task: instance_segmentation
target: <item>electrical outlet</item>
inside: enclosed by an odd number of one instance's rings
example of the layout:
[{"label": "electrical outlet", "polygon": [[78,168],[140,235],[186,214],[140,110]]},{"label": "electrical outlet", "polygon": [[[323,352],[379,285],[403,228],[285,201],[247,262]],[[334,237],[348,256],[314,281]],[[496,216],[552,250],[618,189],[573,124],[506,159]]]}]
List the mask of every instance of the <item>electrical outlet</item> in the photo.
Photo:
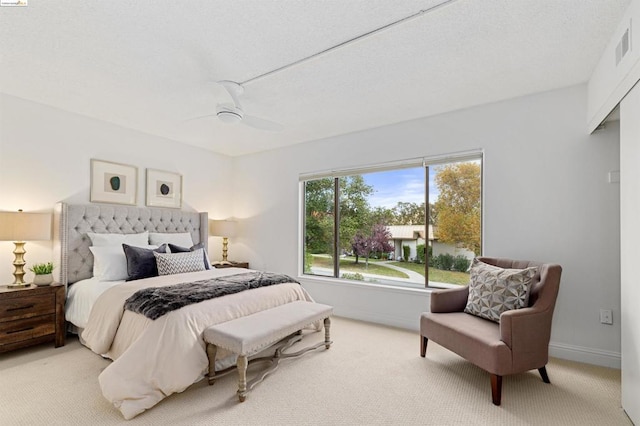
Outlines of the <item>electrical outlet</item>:
[{"label": "electrical outlet", "polygon": [[612,310],[608,309],[600,309],[600,322],[603,324],[609,324],[609,325],[613,324],[612,314]]}]

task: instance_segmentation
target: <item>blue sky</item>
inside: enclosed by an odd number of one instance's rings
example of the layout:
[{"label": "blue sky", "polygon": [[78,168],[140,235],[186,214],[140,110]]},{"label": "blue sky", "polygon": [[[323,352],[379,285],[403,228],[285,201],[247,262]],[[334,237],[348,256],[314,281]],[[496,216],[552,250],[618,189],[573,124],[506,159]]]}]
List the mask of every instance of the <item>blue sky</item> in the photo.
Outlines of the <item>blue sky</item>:
[{"label": "blue sky", "polygon": [[[423,167],[412,168],[365,174],[362,175],[366,183],[374,187],[374,193],[369,197],[369,202],[372,207],[395,207],[399,201],[406,202],[411,202],[419,204],[424,202],[425,172]],[[437,198],[437,188],[433,185],[435,172],[435,167],[430,167],[430,202],[434,202]]]}]

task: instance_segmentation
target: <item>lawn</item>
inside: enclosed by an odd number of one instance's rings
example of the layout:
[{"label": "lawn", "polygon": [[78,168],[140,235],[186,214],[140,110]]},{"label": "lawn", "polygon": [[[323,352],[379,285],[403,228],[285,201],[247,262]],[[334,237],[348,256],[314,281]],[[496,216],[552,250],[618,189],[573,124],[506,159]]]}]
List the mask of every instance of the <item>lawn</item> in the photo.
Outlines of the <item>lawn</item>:
[{"label": "lawn", "polygon": [[[365,267],[365,260],[361,258],[358,264],[355,263],[355,258],[350,257],[340,259],[340,271],[343,272],[356,273],[356,272],[389,277],[404,278],[409,278],[405,273],[386,267],[382,264],[379,264],[380,260],[370,259],[368,268]],[[430,268],[429,273],[429,279],[433,282],[437,282],[461,285],[466,285],[469,281],[469,274],[464,272],[448,271]],[[313,261],[313,266],[333,269],[333,259],[326,255],[312,255]],[[389,264],[401,267],[418,273],[424,277],[424,264],[418,264],[411,262],[389,262]]]},{"label": "lawn", "polygon": [[[357,272],[397,278],[409,278],[407,274],[393,269],[382,266],[370,261],[368,268],[366,268],[364,259],[360,259],[359,263],[355,264],[355,258],[340,258],[340,271],[353,273]],[[313,266],[318,267],[333,268],[333,258],[326,256],[320,256],[312,255],[313,259]]]},{"label": "lawn", "polygon": [[[465,285],[469,283],[469,274],[462,272],[440,270],[435,268],[429,268],[429,279],[430,281],[454,284]],[[391,264],[414,271],[424,276],[424,264],[418,264],[410,262],[390,262]]]}]

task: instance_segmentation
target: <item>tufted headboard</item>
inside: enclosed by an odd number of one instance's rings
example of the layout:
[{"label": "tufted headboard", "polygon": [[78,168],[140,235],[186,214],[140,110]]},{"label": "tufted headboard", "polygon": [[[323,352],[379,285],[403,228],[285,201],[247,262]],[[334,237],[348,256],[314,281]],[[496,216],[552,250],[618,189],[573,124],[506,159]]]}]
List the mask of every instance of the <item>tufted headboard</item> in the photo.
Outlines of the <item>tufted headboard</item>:
[{"label": "tufted headboard", "polygon": [[93,256],[89,249],[91,243],[86,232],[127,234],[147,231],[154,232],[179,233],[190,232],[194,243],[205,242],[205,251],[207,247],[208,229],[208,213],[189,212],[173,209],[151,208],[102,204],[88,204],[78,205],[62,203],[58,203],[54,210],[54,259],[58,259],[59,265],[55,270],[57,281],[67,285],[93,276]]}]

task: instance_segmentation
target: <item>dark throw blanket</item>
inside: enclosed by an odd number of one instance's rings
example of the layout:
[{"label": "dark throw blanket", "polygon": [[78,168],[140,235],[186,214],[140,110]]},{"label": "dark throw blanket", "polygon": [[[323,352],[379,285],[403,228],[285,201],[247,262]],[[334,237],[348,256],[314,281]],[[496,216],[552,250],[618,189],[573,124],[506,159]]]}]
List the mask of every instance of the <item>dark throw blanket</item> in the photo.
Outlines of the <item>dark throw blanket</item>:
[{"label": "dark throw blanket", "polygon": [[152,287],[140,290],[127,299],[125,303],[125,309],[141,314],[150,319],[154,320],[169,312],[191,304],[218,297],[232,294],[251,289],[284,283],[299,283],[287,275],[264,272],[249,272],[239,274],[161,287]]}]

